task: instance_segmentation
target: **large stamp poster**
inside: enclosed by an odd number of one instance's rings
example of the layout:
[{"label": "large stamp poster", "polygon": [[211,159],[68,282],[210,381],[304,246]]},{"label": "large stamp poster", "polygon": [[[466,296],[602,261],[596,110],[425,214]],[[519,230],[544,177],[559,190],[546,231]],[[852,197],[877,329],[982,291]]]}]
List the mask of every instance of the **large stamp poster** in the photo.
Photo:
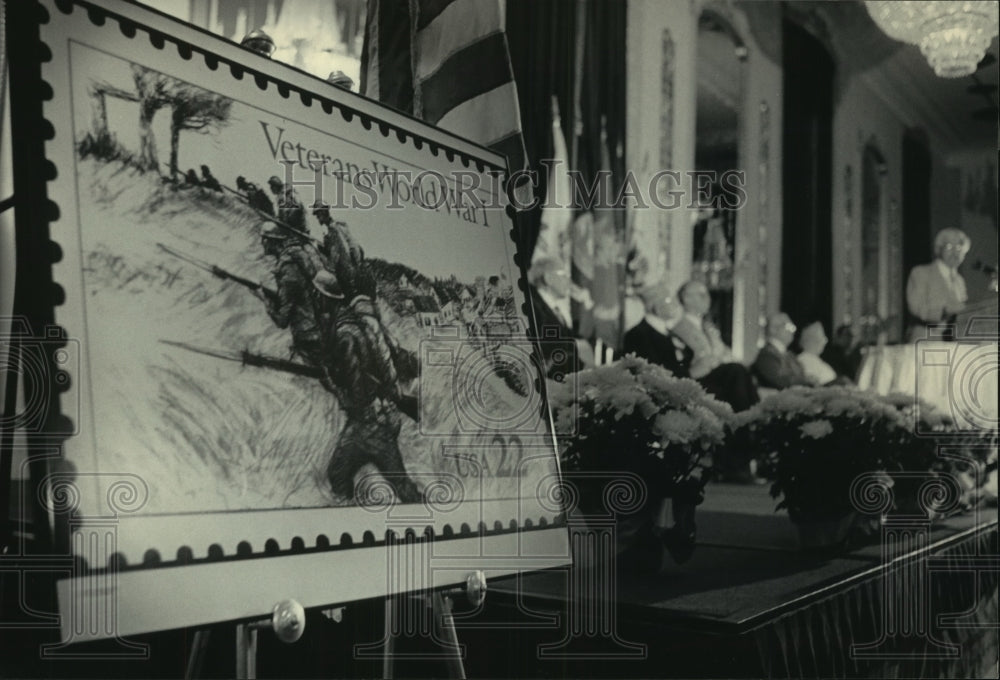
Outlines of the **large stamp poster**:
[{"label": "large stamp poster", "polygon": [[[565,563],[559,505],[550,489],[557,482],[556,459],[531,343],[522,281],[503,190],[502,158],[296,72],[125,3],[45,3],[39,37],[53,57],[41,65],[41,78],[52,89],[42,113],[56,132],[43,151],[58,173],[44,188],[60,211],[48,234],[63,252],[51,275],[66,295],[53,314],[69,340],[60,351],[72,384],[59,401],[73,427],[50,481],[53,506],[72,495],[71,507],[53,511],[68,519],[74,549],[84,566],[61,586],[61,606],[95,607],[112,563],[114,601],[124,603],[115,628],[127,633],[266,612],[279,597],[293,596],[308,606],[393,592],[383,542],[407,532],[439,538],[423,553],[448,553],[449,566],[431,575],[434,585],[461,580],[470,566],[498,573]],[[211,593],[211,604],[190,613],[191,599]],[[88,549],[90,534],[100,529],[99,549]],[[272,584],[278,571],[286,575],[284,587]]]}]

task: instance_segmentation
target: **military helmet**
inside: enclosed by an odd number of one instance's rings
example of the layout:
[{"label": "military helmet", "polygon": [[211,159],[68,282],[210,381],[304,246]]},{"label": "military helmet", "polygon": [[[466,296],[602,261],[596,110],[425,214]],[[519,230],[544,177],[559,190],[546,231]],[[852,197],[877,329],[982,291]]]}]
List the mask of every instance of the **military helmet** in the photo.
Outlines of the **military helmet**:
[{"label": "military helmet", "polygon": [[280,178],[276,176],[271,176],[268,180],[268,184],[273,187],[277,187],[280,188],[284,186],[284,185]]},{"label": "military helmet", "polygon": [[276,48],[274,40],[266,33],[260,29],[256,29],[245,35],[241,42],[242,47],[266,57],[270,58]]},{"label": "military helmet", "polygon": [[342,71],[336,70],[330,73],[326,80],[326,82],[343,89],[351,90],[354,85],[353,79]]},{"label": "military helmet", "polygon": [[342,299],[345,297],[337,278],[333,273],[324,269],[317,272],[313,279],[313,285],[319,293],[326,297],[333,299]]},{"label": "military helmet", "polygon": [[[281,241],[286,239],[288,235],[288,231],[275,224],[266,222],[262,224],[261,236],[264,240]],[[268,224],[274,224],[269,228],[263,228]]]}]

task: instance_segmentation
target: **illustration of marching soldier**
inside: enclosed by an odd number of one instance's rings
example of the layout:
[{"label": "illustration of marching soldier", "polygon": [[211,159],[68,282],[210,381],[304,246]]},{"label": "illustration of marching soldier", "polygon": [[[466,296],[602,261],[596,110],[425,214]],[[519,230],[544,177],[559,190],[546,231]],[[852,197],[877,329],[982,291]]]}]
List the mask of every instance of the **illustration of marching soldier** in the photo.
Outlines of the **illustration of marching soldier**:
[{"label": "illustration of marching soldier", "polygon": [[236,186],[239,193],[241,193],[250,207],[260,212],[270,216],[275,216],[273,203],[265,191],[255,184],[246,180],[243,176],[238,176],[236,180]]},{"label": "illustration of marching soldier", "polygon": [[400,406],[406,402],[399,388],[400,375],[399,350],[378,319],[373,300],[361,294],[348,302],[335,275],[327,270],[320,270],[312,283],[321,297],[325,349],[322,354],[326,360],[321,367],[347,418],[327,468],[327,477],[334,492],[347,497],[354,497],[356,477],[366,465],[374,465],[390,484],[402,503],[421,502],[422,494],[406,472],[398,442],[401,425]]},{"label": "illustration of marching soldier", "polygon": [[199,348],[183,343],[163,341],[188,350],[241,363],[318,379],[325,389],[335,396],[347,420],[335,446],[326,474],[333,492],[353,499],[355,478],[366,466],[375,466],[391,484],[401,502],[419,502],[423,496],[405,470],[398,443],[402,414],[417,422],[419,416],[416,399],[401,391],[400,384],[415,379],[420,368],[415,355],[399,346],[382,323],[375,299],[376,282],[364,260],[363,250],[354,242],[344,222],[333,222],[328,209],[313,212],[328,231],[318,249],[307,231],[277,220],[260,225],[264,254],[275,258],[273,289],[243,278],[197,258],[159,244],[163,250],[217,276],[241,284],[264,302],[267,313],[278,328],[289,329],[292,337],[291,360],[249,353]]},{"label": "illustration of marching soldier", "polygon": [[307,231],[306,223],[305,210],[301,202],[292,187],[286,187],[282,181],[276,176],[271,176],[268,181],[269,186],[272,192],[276,197],[277,207],[277,220],[295,230],[303,232]]},{"label": "illustration of marching soldier", "polygon": [[[326,472],[333,491],[352,499],[356,474],[365,465],[372,464],[385,476],[402,502],[417,502],[422,498],[416,486],[407,475],[398,446],[402,408],[415,421],[418,415],[414,398],[402,395],[398,380],[416,377],[416,359],[397,346],[381,322],[374,299],[374,279],[363,264],[363,254],[346,232],[332,223],[328,211],[319,220],[333,232],[333,237],[325,239],[331,253],[324,264],[305,234],[280,226],[262,232],[266,253],[279,257],[275,272],[276,292],[273,296],[258,292],[275,324],[282,328],[291,328],[294,354],[321,371],[321,382],[337,399],[347,419]],[[369,279],[371,295],[359,291]],[[344,287],[336,274],[337,268],[346,276]]]},{"label": "illustration of marching soldier", "polygon": [[323,237],[320,250],[327,260],[327,269],[335,274],[349,302],[355,295],[365,295],[374,300],[376,299],[376,281],[364,259],[364,251],[353,239],[345,222],[333,220],[328,206],[320,205],[313,209],[313,214],[322,226],[327,230]]},{"label": "illustration of marching soldier", "polygon": [[307,233],[277,225],[262,231],[262,243],[265,254],[275,257],[277,261],[274,271],[275,295],[263,294],[263,286],[253,291],[265,304],[269,316],[280,329],[289,328],[292,336],[292,355],[300,357],[310,365],[322,366],[320,329],[317,320],[316,292],[312,282],[323,264],[318,254],[309,242]]},{"label": "illustration of marching soldier", "polygon": [[201,165],[202,177],[201,183],[204,188],[220,193],[224,192],[221,185],[211,172],[208,166],[203,164]]}]

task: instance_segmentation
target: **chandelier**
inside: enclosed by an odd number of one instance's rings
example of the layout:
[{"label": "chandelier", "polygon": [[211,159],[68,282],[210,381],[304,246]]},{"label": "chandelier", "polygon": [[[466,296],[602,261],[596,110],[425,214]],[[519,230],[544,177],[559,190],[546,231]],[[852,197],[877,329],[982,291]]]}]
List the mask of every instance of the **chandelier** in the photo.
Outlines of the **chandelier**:
[{"label": "chandelier", "polygon": [[921,1],[867,0],[866,7],[874,22],[891,38],[919,46],[923,54],[936,74],[942,77],[955,78],[973,74],[998,30],[998,3],[994,0],[947,0]]}]

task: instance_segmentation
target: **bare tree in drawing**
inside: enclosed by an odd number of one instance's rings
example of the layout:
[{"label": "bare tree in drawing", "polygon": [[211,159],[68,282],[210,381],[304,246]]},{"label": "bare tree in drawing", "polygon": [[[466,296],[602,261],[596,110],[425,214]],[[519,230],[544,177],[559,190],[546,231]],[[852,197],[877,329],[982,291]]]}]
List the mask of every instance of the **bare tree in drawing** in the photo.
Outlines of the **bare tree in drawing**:
[{"label": "bare tree in drawing", "polygon": [[218,129],[228,122],[232,100],[199,87],[193,86],[166,75],[133,63],[132,70],[135,90],[131,91],[103,82],[92,84],[90,90],[94,105],[93,120],[94,134],[97,139],[110,136],[106,100],[108,96],[121,100],[137,103],[139,108],[139,155],[132,160],[141,170],[159,170],[159,163],[156,141],[152,128],[153,119],[160,109],[171,108],[169,176],[177,177],[178,151],[181,131],[188,130],[204,133]]},{"label": "bare tree in drawing", "polygon": [[175,81],[171,90],[171,147],[169,168],[171,177],[176,177],[178,172],[178,152],[180,132],[184,130],[191,130],[205,134],[211,130],[220,128],[228,122],[232,100],[201,88]]},{"label": "bare tree in drawing", "polygon": [[152,130],[152,122],[156,112],[173,102],[171,91],[175,82],[173,78],[134,63],[132,72],[139,104],[139,130],[140,152],[137,161],[141,170],[157,170],[159,163],[157,154],[155,137]]}]

